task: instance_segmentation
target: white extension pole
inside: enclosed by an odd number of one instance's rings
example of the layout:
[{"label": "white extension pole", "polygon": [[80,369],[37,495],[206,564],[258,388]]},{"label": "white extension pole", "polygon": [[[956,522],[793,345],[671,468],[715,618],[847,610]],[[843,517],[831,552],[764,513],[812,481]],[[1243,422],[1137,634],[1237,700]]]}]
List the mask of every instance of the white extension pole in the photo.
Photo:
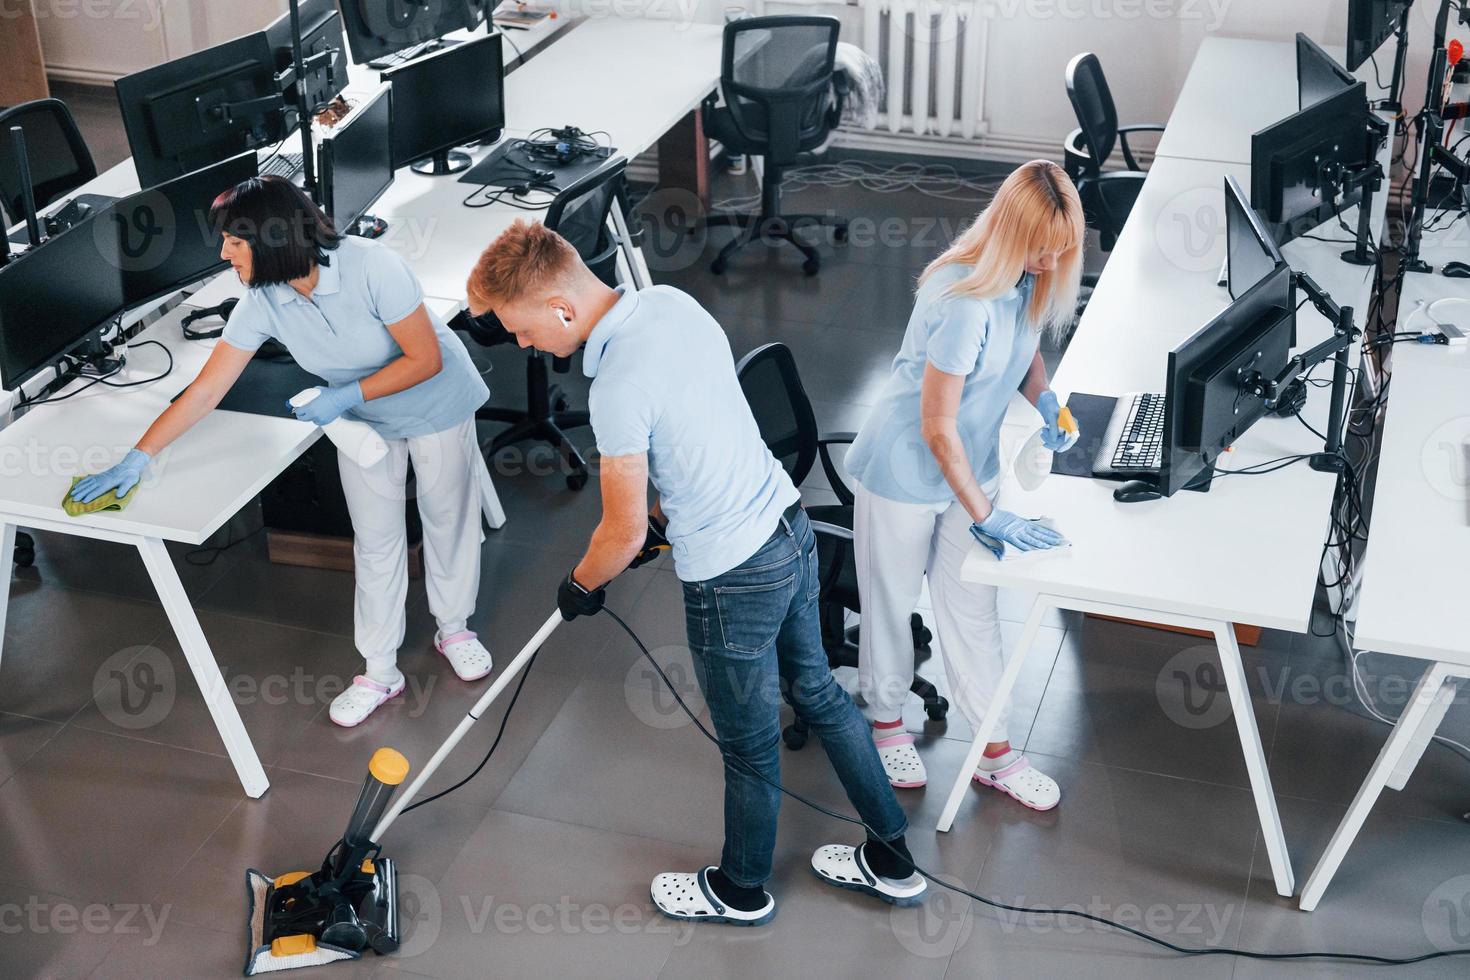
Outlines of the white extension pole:
[{"label": "white extension pole", "polygon": [[425,783],[433,776],[441,764],[509,683],[524,667],[562,620],[560,612],[555,610],[540,628],[515,657],[434,754],[427,764],[381,819],[372,833],[372,841],[381,842],[384,835],[394,821],[416,796]]}]

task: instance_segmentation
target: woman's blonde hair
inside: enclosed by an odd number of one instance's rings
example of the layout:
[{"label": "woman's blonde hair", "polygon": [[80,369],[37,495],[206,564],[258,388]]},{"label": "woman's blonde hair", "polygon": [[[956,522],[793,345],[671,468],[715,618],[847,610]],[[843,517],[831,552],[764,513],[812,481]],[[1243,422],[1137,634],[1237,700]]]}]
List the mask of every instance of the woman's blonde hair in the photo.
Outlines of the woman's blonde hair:
[{"label": "woman's blonde hair", "polygon": [[1085,224],[1081,202],[1075,187],[1062,168],[1048,160],[1033,160],[1017,168],[1005,179],[993,200],[947,249],[928,265],[918,280],[921,285],[938,270],[954,262],[975,266],[971,273],[948,288],[947,294],[984,299],[1000,296],[1015,286],[1022,276],[1028,255],[1036,249],[1061,252],[1055,268],[1037,276],[1026,314],[1030,324],[1055,338],[1067,328],[1074,316],[1081,276]]}]

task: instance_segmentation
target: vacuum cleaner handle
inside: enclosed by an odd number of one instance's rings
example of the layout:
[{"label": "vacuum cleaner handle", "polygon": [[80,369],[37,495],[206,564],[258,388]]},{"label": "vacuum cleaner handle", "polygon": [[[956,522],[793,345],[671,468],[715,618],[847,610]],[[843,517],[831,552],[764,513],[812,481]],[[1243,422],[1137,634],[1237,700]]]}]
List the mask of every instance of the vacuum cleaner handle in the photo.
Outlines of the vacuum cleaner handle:
[{"label": "vacuum cleaner handle", "polygon": [[392,823],[414,798],[468,731],[536,653],[550,635],[563,621],[559,610],[554,610],[536,633],[505,668],[435,753],[409,786],[377,824],[372,833],[371,840],[379,843]]}]

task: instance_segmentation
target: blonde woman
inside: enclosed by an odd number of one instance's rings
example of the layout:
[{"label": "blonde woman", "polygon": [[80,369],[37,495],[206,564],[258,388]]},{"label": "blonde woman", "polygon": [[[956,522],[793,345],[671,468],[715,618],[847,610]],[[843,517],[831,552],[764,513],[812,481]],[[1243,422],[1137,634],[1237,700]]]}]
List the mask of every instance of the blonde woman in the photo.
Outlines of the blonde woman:
[{"label": "blonde woman", "polygon": [[[960,567],[973,544],[972,525],[1023,550],[1052,547],[1060,541],[1055,532],[997,506],[999,432],[1008,404],[1018,390],[1042,414],[1048,448],[1063,449],[1065,436],[1058,424],[1059,407],[1038,349],[1041,332],[1063,330],[1073,315],[1080,281],[1084,218],[1077,192],[1060,166],[1038,159],[1015,169],[977,220],[922,273],[912,313],[888,382],[846,457],[856,485],[854,531],[861,606],[860,683],[885,771],[896,789],[924,786],[927,774],[900,717],[914,672],[910,620],[927,574],[936,630],[954,703],[975,727],[980,726],[1004,666],[995,587],[963,581]],[[1009,746],[1003,723],[973,777],[1036,810],[1051,810],[1060,800],[1059,786]]]}]

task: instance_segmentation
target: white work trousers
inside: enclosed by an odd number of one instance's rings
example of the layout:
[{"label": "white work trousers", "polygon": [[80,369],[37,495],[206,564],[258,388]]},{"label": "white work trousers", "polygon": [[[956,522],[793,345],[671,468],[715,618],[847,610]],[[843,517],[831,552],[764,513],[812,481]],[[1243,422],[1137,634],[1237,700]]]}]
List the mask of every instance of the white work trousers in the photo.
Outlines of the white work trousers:
[{"label": "white work trousers", "polygon": [[[900,718],[914,674],[914,646],[910,623],[927,574],[933,610],[933,628],[944,663],[952,701],[976,729],[984,718],[1005,665],[995,586],[963,581],[960,568],[975,541],[970,532],[971,518],[959,501],[937,504],[911,504],[880,497],[859,485],[855,487],[854,541],[861,610],[859,653],[859,689],[875,721],[892,721]],[[1005,741],[1005,715],[991,741]],[[993,502],[995,485],[982,487]]]},{"label": "white work trousers", "polygon": [[424,568],[429,606],[444,636],[463,631],[475,605],[479,583],[481,550],[479,481],[483,468],[473,415],[450,429],[422,436],[387,440],[390,450],[385,458],[365,469],[343,453],[338,454],[341,480],[354,530],[355,597],[354,628],[356,647],[369,663],[394,664],[405,635],[407,583],[406,480],[408,461],[412,460],[423,533]]}]

